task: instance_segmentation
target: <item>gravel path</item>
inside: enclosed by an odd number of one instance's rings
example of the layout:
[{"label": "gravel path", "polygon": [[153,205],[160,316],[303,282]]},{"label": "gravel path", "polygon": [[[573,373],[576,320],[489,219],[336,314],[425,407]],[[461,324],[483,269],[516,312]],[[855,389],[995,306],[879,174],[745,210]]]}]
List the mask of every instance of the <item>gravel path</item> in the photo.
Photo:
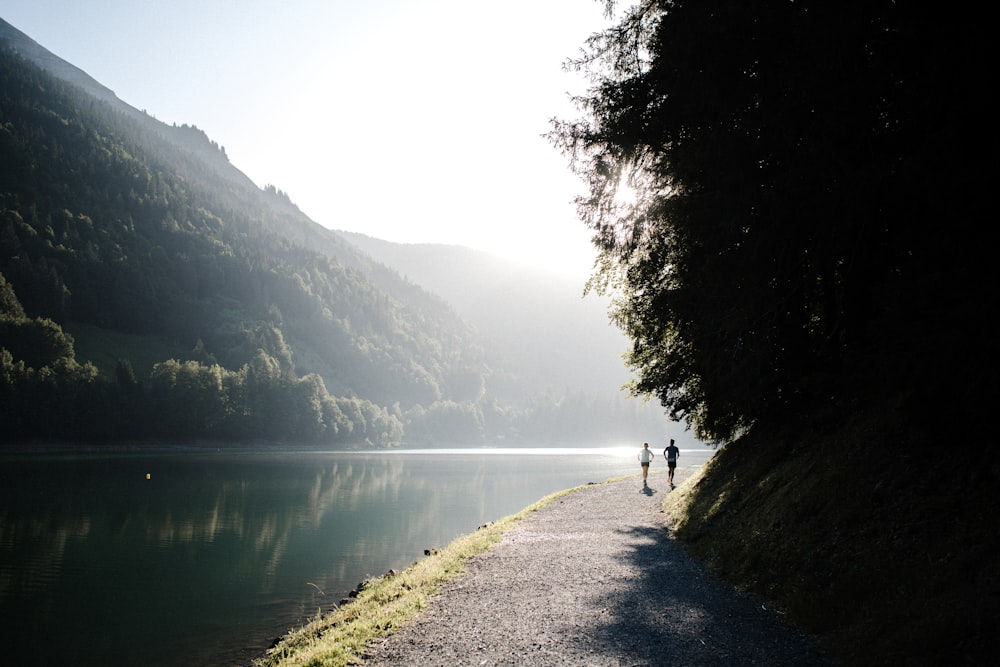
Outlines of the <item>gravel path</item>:
[{"label": "gravel path", "polygon": [[[469,561],[466,573],[446,584],[425,611],[398,632],[371,644],[365,667],[446,665],[509,666],[772,665],[831,665],[811,638],[788,624],[760,600],[715,580],[668,535],[661,507],[669,487],[664,473],[652,474],[646,489],[638,478],[590,487],[559,499],[519,522],[492,550]],[[679,484],[691,471],[678,469],[676,479]]]}]

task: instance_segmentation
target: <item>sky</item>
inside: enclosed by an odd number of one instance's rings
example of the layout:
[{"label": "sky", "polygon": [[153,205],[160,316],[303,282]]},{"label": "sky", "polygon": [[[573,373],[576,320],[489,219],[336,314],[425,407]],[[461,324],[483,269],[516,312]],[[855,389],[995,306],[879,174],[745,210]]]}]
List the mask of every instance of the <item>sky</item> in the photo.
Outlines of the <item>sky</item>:
[{"label": "sky", "polygon": [[578,54],[588,36],[609,24],[598,0],[295,0],[287,3],[259,0],[0,0],[0,17],[56,55],[82,69],[129,104],[168,124],[194,124],[225,149],[230,161],[260,186],[272,185],[287,193],[305,214],[322,225],[404,243],[444,243],[473,247],[527,264],[582,278],[589,275],[595,254],[588,229],[578,220],[572,198],[584,193],[584,184],[568,170],[568,160],[544,138],[551,118],[579,118],[568,96],[587,91],[587,82],[561,65]]}]

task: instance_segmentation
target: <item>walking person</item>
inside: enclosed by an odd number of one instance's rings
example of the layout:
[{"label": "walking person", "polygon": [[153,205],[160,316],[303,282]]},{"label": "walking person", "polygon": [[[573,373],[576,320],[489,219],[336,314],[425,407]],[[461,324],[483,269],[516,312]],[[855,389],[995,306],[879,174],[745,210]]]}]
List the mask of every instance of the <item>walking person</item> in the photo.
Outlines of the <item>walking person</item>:
[{"label": "walking person", "polygon": [[668,445],[664,450],[664,456],[667,462],[668,468],[668,481],[671,487],[675,486],[673,483],[675,468],[676,470],[677,460],[679,456],[679,450],[675,445],[675,441],[671,438]]},{"label": "walking person", "polygon": [[637,456],[642,468],[642,478],[645,486],[647,478],[650,464],[654,456],[653,452],[649,448],[648,443],[644,443],[643,448]]}]

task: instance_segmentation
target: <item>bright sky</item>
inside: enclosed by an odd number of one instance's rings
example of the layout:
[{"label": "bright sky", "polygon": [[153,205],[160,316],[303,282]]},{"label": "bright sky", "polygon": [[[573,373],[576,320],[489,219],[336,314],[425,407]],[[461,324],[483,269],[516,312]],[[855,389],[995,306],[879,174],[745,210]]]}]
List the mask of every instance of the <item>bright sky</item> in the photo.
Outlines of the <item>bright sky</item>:
[{"label": "bright sky", "polygon": [[56,55],[81,68],[128,103],[167,123],[195,125],[224,147],[231,161],[260,186],[271,184],[286,192],[307,215],[326,227],[356,231],[396,242],[431,242],[464,245],[580,277],[588,276],[595,252],[570,200],[583,192],[584,184],[568,172],[566,159],[542,137],[551,117],[576,118],[567,93],[584,93],[587,82],[562,70],[562,62],[577,55],[586,37],[608,24],[598,0],[306,0],[284,3],[260,0],[0,0],[0,16]]}]

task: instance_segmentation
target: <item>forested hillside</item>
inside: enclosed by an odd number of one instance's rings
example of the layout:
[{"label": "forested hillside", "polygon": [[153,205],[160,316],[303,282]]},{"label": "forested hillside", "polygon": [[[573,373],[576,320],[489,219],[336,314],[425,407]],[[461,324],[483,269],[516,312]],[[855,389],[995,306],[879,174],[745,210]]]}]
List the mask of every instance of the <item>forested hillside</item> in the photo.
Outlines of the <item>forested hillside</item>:
[{"label": "forested hillside", "polygon": [[[194,126],[169,127],[123,104],[94,82],[83,88],[55,78],[21,56],[29,41],[4,23],[4,40],[19,48],[0,51],[0,375],[5,439],[257,439],[307,443],[387,445],[407,440],[422,442],[548,441],[596,434],[598,440],[660,424],[636,424],[636,410],[590,396],[532,395],[530,388],[443,299],[412,283],[307,218],[275,187],[258,188],[229,163],[224,151]],[[503,382],[503,399],[491,387]],[[74,83],[87,79],[76,69]]]},{"label": "forested hillside", "polygon": [[[98,331],[113,331],[133,337],[115,361],[115,393],[140,382],[156,397],[155,408],[138,423],[166,436],[250,435],[313,439],[318,433],[362,431],[365,440],[387,442],[401,437],[400,415],[390,415],[383,405],[430,403],[443,397],[441,384],[464,373],[478,374],[482,358],[467,328],[443,304],[426,294],[420,311],[376,289],[356,271],[280,235],[295,221],[285,220],[264,200],[270,193],[236,189],[176,143],[145,134],[140,124],[9,54],[3,54],[3,110],[0,263],[10,304],[4,324],[6,386],[25,407],[6,416],[19,421],[11,430],[35,435],[40,424],[56,426],[67,410],[78,409],[68,432],[79,432],[80,420],[96,417],[83,431],[97,436],[110,427],[103,406],[64,400],[63,389],[76,398],[86,384],[97,378],[97,368],[69,364],[74,357],[65,331],[78,331],[80,341],[99,340]],[[176,360],[138,369],[128,347],[172,349]],[[39,327],[62,344],[58,353],[39,350]],[[211,142],[194,128],[172,128],[187,141]],[[299,429],[270,413],[298,413],[311,404],[312,414],[299,413]],[[111,434],[139,436],[139,425],[117,424]],[[176,390],[182,384],[200,385],[197,393]],[[193,420],[192,406],[211,414]]]},{"label": "forested hillside", "polygon": [[529,376],[533,385],[542,390],[575,389],[579,391],[604,393],[625,383],[629,377],[621,358],[628,347],[628,340],[608,319],[609,300],[593,293],[584,295],[585,280],[518,264],[469,248],[437,244],[398,244],[352,232],[338,232],[348,241],[377,260],[394,268],[409,280],[445,298],[463,318],[479,330],[486,344],[497,350],[520,375]]}]

